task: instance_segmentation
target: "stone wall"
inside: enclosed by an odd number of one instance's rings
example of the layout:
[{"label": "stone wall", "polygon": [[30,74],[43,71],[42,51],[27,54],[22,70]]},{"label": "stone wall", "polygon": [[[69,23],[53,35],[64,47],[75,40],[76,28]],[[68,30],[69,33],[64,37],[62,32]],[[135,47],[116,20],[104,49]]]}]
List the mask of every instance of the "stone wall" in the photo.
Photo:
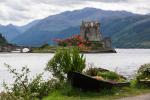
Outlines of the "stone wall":
[{"label": "stone wall", "polygon": [[92,22],[82,22],[82,24],[80,28],[80,33],[81,37],[89,41],[102,41],[102,36],[100,32],[100,23],[99,23],[95,21],[90,21]]},{"label": "stone wall", "polygon": [[112,48],[112,42],[110,37],[107,37],[103,39],[104,45],[105,47],[103,48]]},{"label": "stone wall", "polygon": [[107,49],[112,48],[112,45],[111,38],[108,37],[104,38],[103,37],[101,32],[100,31],[100,23],[97,21],[93,21],[85,22],[83,21],[80,28],[80,34],[83,39],[93,42],[93,43],[98,42],[102,44],[103,46],[102,47]]}]

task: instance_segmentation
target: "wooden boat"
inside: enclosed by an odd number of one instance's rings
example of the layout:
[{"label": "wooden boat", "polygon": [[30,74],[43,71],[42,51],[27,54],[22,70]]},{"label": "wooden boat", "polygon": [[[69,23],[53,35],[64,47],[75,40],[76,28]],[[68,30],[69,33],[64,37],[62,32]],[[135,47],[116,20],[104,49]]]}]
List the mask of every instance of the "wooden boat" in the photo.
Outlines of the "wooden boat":
[{"label": "wooden boat", "polygon": [[149,87],[150,89],[150,80],[139,80],[138,83],[141,87],[142,86]]},{"label": "wooden boat", "polygon": [[89,91],[99,91],[103,89],[112,89],[114,87],[119,87],[130,86],[130,83],[128,82],[119,83],[115,82],[108,81],[102,80],[98,80],[89,76],[76,72],[71,72],[69,73],[68,74],[68,78],[70,81],[72,86],[76,88],[78,88]]}]

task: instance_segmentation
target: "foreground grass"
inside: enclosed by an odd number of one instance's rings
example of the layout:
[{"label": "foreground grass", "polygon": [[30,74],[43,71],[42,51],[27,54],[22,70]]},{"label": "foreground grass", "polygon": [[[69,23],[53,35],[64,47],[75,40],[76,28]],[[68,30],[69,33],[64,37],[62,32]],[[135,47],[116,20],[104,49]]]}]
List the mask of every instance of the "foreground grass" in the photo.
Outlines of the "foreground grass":
[{"label": "foreground grass", "polygon": [[44,98],[43,100],[112,100],[121,98],[126,97],[138,95],[148,93],[150,93],[150,89],[144,89],[128,88],[122,88],[124,89],[119,89],[114,93],[109,93],[108,91],[102,92],[104,93],[100,93],[86,92],[87,93],[83,92],[79,92],[75,95],[65,94],[62,93],[62,91],[56,91],[51,94],[50,95],[50,96]]}]

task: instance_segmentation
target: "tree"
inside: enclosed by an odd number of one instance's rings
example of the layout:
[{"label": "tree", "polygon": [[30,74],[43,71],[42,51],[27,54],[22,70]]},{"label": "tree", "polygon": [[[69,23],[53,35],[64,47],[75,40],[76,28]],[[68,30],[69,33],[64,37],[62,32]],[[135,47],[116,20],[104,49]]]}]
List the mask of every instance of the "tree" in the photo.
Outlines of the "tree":
[{"label": "tree", "polygon": [[5,45],[7,44],[7,40],[1,35],[3,34],[0,34],[0,46]]}]

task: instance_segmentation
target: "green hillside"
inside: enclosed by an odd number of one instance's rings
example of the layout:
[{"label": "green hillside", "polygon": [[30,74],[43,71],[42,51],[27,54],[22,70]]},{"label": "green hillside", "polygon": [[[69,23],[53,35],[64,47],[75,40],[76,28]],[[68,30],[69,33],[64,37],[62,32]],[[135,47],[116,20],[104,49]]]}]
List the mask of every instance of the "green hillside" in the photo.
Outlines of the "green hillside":
[{"label": "green hillside", "polygon": [[118,32],[116,33],[112,36],[113,40],[113,44],[117,47],[124,48],[150,48],[150,17],[148,16],[144,16],[146,17],[141,17],[140,20],[135,20],[137,21],[131,24],[129,24]]},{"label": "green hillside", "polygon": [[0,34],[0,46],[6,45],[7,43],[6,39]]}]

